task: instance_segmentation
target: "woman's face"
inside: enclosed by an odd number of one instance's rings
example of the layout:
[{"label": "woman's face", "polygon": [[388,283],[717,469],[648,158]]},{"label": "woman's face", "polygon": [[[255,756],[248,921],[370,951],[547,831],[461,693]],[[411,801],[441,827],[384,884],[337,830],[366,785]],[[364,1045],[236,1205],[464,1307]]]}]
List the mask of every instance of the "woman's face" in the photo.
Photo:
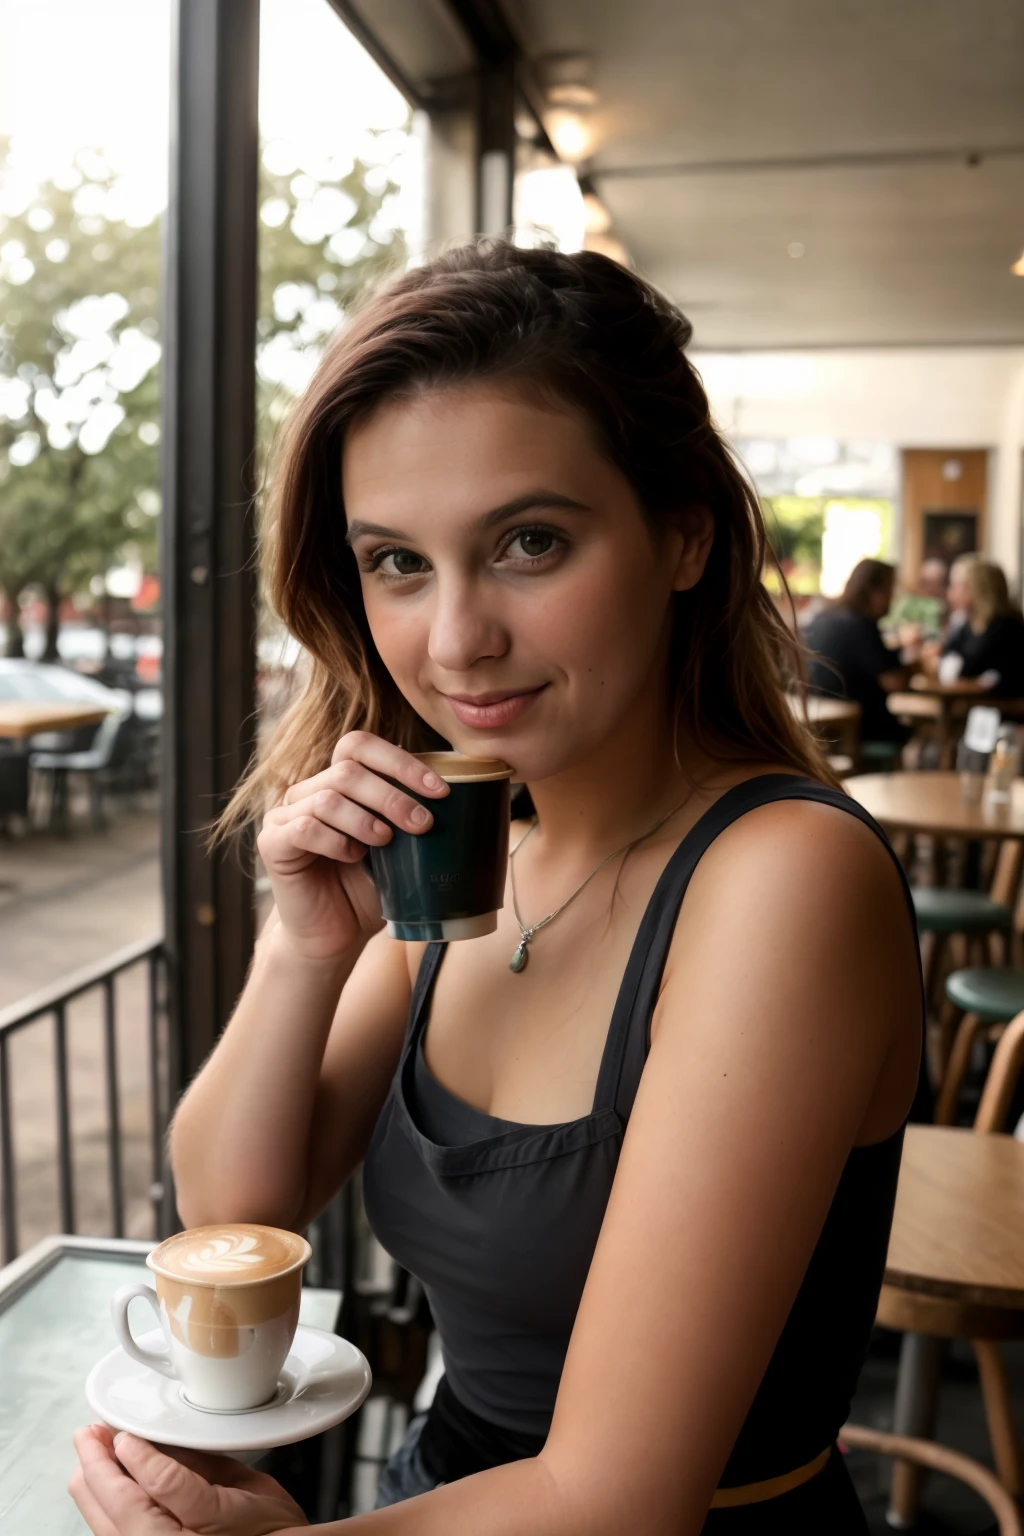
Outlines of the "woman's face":
[{"label": "woman's face", "polygon": [[950,577],[947,592],[947,601],[950,608],[957,610],[969,610],[971,606],[971,592],[967,577],[966,569],[954,564],[950,572]]},{"label": "woman's face", "polygon": [[357,559],[369,628],[384,664],[413,709],[459,751],[509,761],[524,778],[541,779],[575,764],[630,723],[630,713],[653,689],[662,701],[672,594],[699,580],[711,542],[711,517],[701,510],[671,521],[662,534],[653,534],[625,477],[601,454],[586,421],[568,409],[549,408],[514,388],[474,385],[444,389],[385,404],[348,434],[344,451],[343,488],[350,543]]}]

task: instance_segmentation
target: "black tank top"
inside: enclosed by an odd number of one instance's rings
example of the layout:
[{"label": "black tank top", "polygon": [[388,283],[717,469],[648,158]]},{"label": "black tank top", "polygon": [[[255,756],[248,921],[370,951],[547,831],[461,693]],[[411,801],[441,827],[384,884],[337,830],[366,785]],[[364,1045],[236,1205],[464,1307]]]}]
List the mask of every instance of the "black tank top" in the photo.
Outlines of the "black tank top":
[{"label": "black tank top", "polygon": [[[445,1481],[540,1451],[549,1428],[565,1355],[610,1192],[625,1129],[649,1048],[650,1024],[680,905],[698,860],[721,831],[750,809],[782,799],[807,799],[842,809],[870,826],[889,847],[876,822],[848,796],[792,774],[755,777],[723,794],[681,841],[659,879],[641,921],[615,1002],[590,1115],[550,1127],[501,1121],[462,1103],[431,1076],[421,1053],[431,995],[445,945],[428,946],[414,988],[402,1058],[370,1143],[364,1165],[364,1198],[371,1227],[386,1250],[424,1284],[441,1342],[445,1373],[420,1445]],[[723,1488],[767,1479],[801,1466],[833,1442],[847,1414],[871,1330],[883,1273],[903,1139],[902,1129],[883,1142],[851,1151],[796,1300],[721,1479]]]}]

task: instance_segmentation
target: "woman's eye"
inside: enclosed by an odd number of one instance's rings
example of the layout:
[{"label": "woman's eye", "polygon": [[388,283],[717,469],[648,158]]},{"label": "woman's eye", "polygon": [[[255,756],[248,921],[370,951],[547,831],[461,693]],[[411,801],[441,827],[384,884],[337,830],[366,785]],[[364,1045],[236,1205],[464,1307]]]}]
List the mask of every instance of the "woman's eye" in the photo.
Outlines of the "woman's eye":
[{"label": "woman's eye", "polygon": [[551,553],[557,546],[556,536],[550,531],[538,528],[522,530],[513,537],[506,548],[506,552],[515,558],[536,559]]},{"label": "woman's eye", "polygon": [[411,576],[421,574],[427,567],[427,563],[423,557],[410,550],[400,549],[381,550],[374,560],[373,569],[387,576]]}]

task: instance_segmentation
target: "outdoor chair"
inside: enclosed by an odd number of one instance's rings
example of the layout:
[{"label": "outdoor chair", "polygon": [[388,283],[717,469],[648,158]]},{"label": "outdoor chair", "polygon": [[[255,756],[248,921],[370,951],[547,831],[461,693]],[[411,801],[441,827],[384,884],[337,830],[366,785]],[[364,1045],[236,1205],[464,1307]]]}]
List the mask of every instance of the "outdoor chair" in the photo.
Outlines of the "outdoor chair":
[{"label": "outdoor chair", "polygon": [[0,829],[7,830],[12,818],[28,818],[28,760],[23,752],[6,749],[7,743],[0,742]]},{"label": "outdoor chair", "polygon": [[103,791],[129,763],[134,750],[137,731],[130,715],[110,713],[96,730],[91,746],[84,750],[67,752],[37,751],[30,754],[30,765],[35,773],[52,775],[49,816],[50,831],[68,832],[68,782],[70,773],[79,773],[88,776],[93,828],[98,830],[106,825],[103,804]]}]

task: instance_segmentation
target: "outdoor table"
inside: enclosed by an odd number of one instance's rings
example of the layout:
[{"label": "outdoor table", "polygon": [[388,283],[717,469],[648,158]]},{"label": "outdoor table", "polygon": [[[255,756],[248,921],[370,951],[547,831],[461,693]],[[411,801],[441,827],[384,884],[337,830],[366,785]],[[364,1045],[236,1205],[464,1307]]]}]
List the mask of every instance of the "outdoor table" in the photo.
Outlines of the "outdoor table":
[{"label": "outdoor table", "polygon": [[[985,1134],[962,1128],[915,1125],[907,1127],[886,1267],[881,1316],[889,1326],[911,1328],[924,1316],[956,1315],[950,1331],[983,1339],[1024,1338],[1024,1144],[1005,1134]],[[898,1433],[931,1437],[946,1333],[942,1336],[906,1331],[902,1342],[893,1429]],[[928,1300],[931,1312],[915,1307],[914,1297]],[[897,1506],[897,1516],[913,1513]]]},{"label": "outdoor table", "polygon": [[[0,1271],[0,1530],[8,1536],[87,1536],[88,1528],[67,1493],[67,1483],[77,1460],[72,1440],[74,1429],[95,1419],[84,1395],[84,1382],[94,1363],[116,1345],[109,1310],[110,1297],[118,1287],[149,1275],[143,1261],[155,1244],[149,1242],[81,1237],[48,1237]],[[341,1301],[340,1291],[303,1287],[300,1309],[301,1323],[330,1331],[335,1328]]]},{"label": "outdoor table", "polygon": [[102,723],[109,711],[98,705],[54,702],[15,701],[0,701],[0,738],[24,740],[34,735],[49,732],[69,730]]},{"label": "outdoor table", "polygon": [[969,839],[1009,838],[1024,839],[1024,778],[1013,783],[1010,802],[996,805],[967,806],[962,802],[959,775],[952,771],[908,771],[880,774],[857,775],[845,780],[846,791],[886,829]]},{"label": "outdoor table", "polygon": [[[787,700],[794,715],[802,721],[806,718],[811,727],[831,726],[836,728],[845,755],[856,761],[858,757],[862,708],[854,701],[808,694],[805,701],[800,695],[787,694]],[[806,701],[806,717],[804,711]]]}]

